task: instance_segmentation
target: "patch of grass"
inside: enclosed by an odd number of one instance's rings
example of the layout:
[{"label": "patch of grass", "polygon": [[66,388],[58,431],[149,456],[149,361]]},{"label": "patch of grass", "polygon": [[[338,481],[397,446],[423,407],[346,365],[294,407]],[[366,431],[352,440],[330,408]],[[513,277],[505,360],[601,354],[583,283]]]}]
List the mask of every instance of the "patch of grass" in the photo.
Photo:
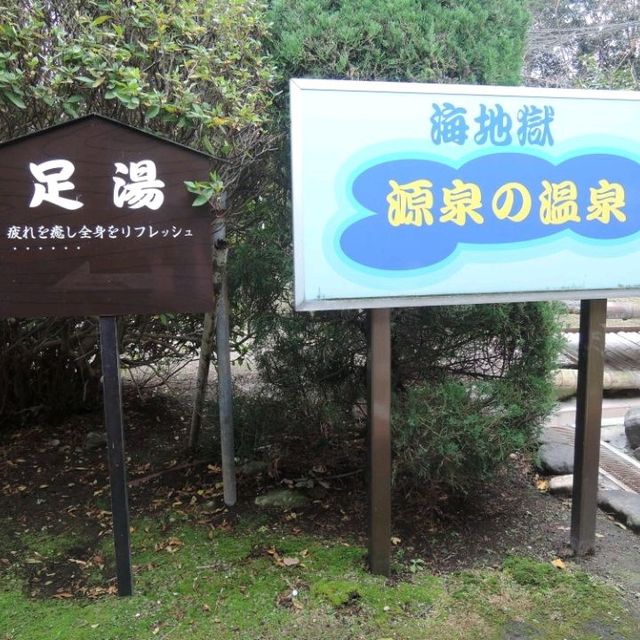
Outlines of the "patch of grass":
[{"label": "patch of grass", "polygon": [[[131,538],[135,572],[135,595],[131,598],[116,598],[52,600],[29,597],[20,578],[14,575],[0,585],[0,640],[91,640],[119,640],[156,637],[163,638],[266,640],[293,638],[300,640],[364,639],[391,637],[406,640],[501,640],[522,628],[535,640],[584,640],[607,636],[631,640],[640,636],[640,630],[623,608],[614,591],[582,573],[566,571],[525,558],[509,558],[502,568],[462,572],[442,577],[431,576],[426,569],[405,578],[391,582],[367,572],[364,561],[365,551],[359,546],[301,535],[286,535],[263,526],[244,525],[241,532],[214,531],[204,526],[177,524],[168,529],[153,520],[139,522]],[[38,539],[41,548],[62,553],[64,547],[56,535],[49,540]],[[284,558],[296,560],[286,566]]]},{"label": "patch of grass", "polygon": [[50,533],[45,531],[16,532],[16,541],[19,545],[25,554],[36,554],[44,558],[51,558],[68,553],[72,549],[86,543],[86,540],[80,535],[70,531],[63,535]]},{"label": "patch of grass", "polygon": [[328,603],[337,608],[352,604],[361,598],[362,595],[359,584],[353,581],[337,580],[320,580],[313,585],[312,594],[325,599]]},{"label": "patch of grass", "polygon": [[528,558],[520,557],[509,557],[503,564],[503,568],[512,578],[518,584],[525,587],[536,587],[546,590],[552,589],[558,586],[564,579],[564,575],[556,568],[549,564],[543,564]]}]

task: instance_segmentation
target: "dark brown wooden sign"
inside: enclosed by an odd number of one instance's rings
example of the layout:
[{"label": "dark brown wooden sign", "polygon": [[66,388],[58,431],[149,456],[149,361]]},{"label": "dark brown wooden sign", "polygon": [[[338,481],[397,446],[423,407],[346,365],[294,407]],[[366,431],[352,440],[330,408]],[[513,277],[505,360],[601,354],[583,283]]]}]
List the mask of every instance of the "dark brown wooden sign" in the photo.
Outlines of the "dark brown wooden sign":
[{"label": "dark brown wooden sign", "polygon": [[191,207],[194,196],[186,191],[185,180],[207,180],[211,160],[205,155],[99,116],[88,116],[0,145],[0,317],[25,317],[209,311],[213,309],[210,213],[206,207]]}]

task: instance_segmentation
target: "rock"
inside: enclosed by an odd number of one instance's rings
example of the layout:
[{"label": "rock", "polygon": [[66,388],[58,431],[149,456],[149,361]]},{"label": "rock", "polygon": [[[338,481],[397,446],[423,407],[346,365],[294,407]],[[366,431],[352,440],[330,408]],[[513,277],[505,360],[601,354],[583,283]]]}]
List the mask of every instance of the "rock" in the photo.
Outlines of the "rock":
[{"label": "rock", "polygon": [[92,432],[87,433],[85,444],[86,448],[90,450],[98,449],[106,446],[106,433],[95,432],[91,431]]},{"label": "rock", "polygon": [[549,493],[557,495],[569,496],[572,494],[573,486],[573,474],[566,474],[553,477],[549,479]]},{"label": "rock", "polygon": [[573,473],[574,454],[574,447],[566,444],[547,443],[542,445],[538,452],[537,466],[544,472],[553,475],[562,475]]},{"label": "rock", "polygon": [[237,471],[239,475],[251,476],[255,476],[266,471],[268,467],[267,463],[263,461],[249,461],[242,465],[238,467]]},{"label": "rock", "polygon": [[286,489],[275,489],[255,498],[255,504],[260,507],[271,508],[269,507],[291,508],[304,506],[308,502],[308,498],[299,492]]},{"label": "rock", "polygon": [[601,432],[601,439],[617,449],[624,451],[627,445],[627,439],[623,425],[617,425],[613,426],[602,427]]},{"label": "rock", "polygon": [[614,513],[620,517],[629,528],[640,530],[640,495],[633,493],[620,490],[609,490],[607,491],[600,491],[598,495],[598,503],[603,510]]},{"label": "rock", "polygon": [[546,444],[559,444],[563,442],[563,435],[558,430],[551,427],[546,427],[541,430],[539,435],[538,440],[541,445]]},{"label": "rock", "polygon": [[[563,496],[571,496],[573,489],[573,474],[568,474],[551,477],[548,482],[549,487],[549,491],[551,494]],[[598,483],[599,489],[604,490],[616,490],[618,487],[614,483],[600,473]]]},{"label": "rock", "polygon": [[640,408],[632,408],[627,411],[624,420],[625,433],[631,449],[636,449],[640,447]]}]

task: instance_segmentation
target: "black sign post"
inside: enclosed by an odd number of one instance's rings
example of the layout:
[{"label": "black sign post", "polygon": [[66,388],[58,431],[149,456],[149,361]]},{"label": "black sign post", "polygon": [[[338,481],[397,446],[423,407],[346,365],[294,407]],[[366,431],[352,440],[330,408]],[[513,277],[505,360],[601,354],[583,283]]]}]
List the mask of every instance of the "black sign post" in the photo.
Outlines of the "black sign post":
[{"label": "black sign post", "polygon": [[129,530],[129,515],[116,315],[182,312],[212,312],[214,305],[212,272],[210,211],[205,207],[195,208],[183,182],[207,180],[212,160],[206,155],[102,117],[89,115],[0,145],[0,317],[23,317],[99,315],[105,417],[112,504],[113,526],[119,596],[133,594]]},{"label": "black sign post", "polygon": [[133,589],[130,547],[128,494],[121,393],[121,385],[116,317],[111,316],[101,316],[99,320],[101,359],[102,365],[104,408],[111,493],[113,529],[116,563],[116,571],[119,596],[132,595]]}]

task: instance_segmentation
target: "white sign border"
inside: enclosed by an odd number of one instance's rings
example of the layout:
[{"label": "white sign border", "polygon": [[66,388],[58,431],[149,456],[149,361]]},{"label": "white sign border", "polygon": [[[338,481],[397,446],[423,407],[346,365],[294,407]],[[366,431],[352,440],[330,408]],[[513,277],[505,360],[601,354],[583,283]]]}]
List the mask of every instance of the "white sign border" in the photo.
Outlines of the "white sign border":
[{"label": "white sign border", "polygon": [[572,289],[476,294],[381,297],[305,299],[304,276],[303,218],[301,169],[303,156],[301,119],[296,117],[301,108],[301,95],[304,90],[322,91],[406,93],[491,96],[498,97],[527,97],[564,99],[610,99],[640,102],[640,92],[629,91],[538,88],[488,85],[436,84],[396,82],[303,79],[295,78],[290,80],[291,148],[294,259],[294,297],[296,311],[309,311],[386,308],[512,302],[545,301],[575,299],[604,299],[623,295],[631,297],[640,296],[640,288],[625,288],[586,290]]}]

